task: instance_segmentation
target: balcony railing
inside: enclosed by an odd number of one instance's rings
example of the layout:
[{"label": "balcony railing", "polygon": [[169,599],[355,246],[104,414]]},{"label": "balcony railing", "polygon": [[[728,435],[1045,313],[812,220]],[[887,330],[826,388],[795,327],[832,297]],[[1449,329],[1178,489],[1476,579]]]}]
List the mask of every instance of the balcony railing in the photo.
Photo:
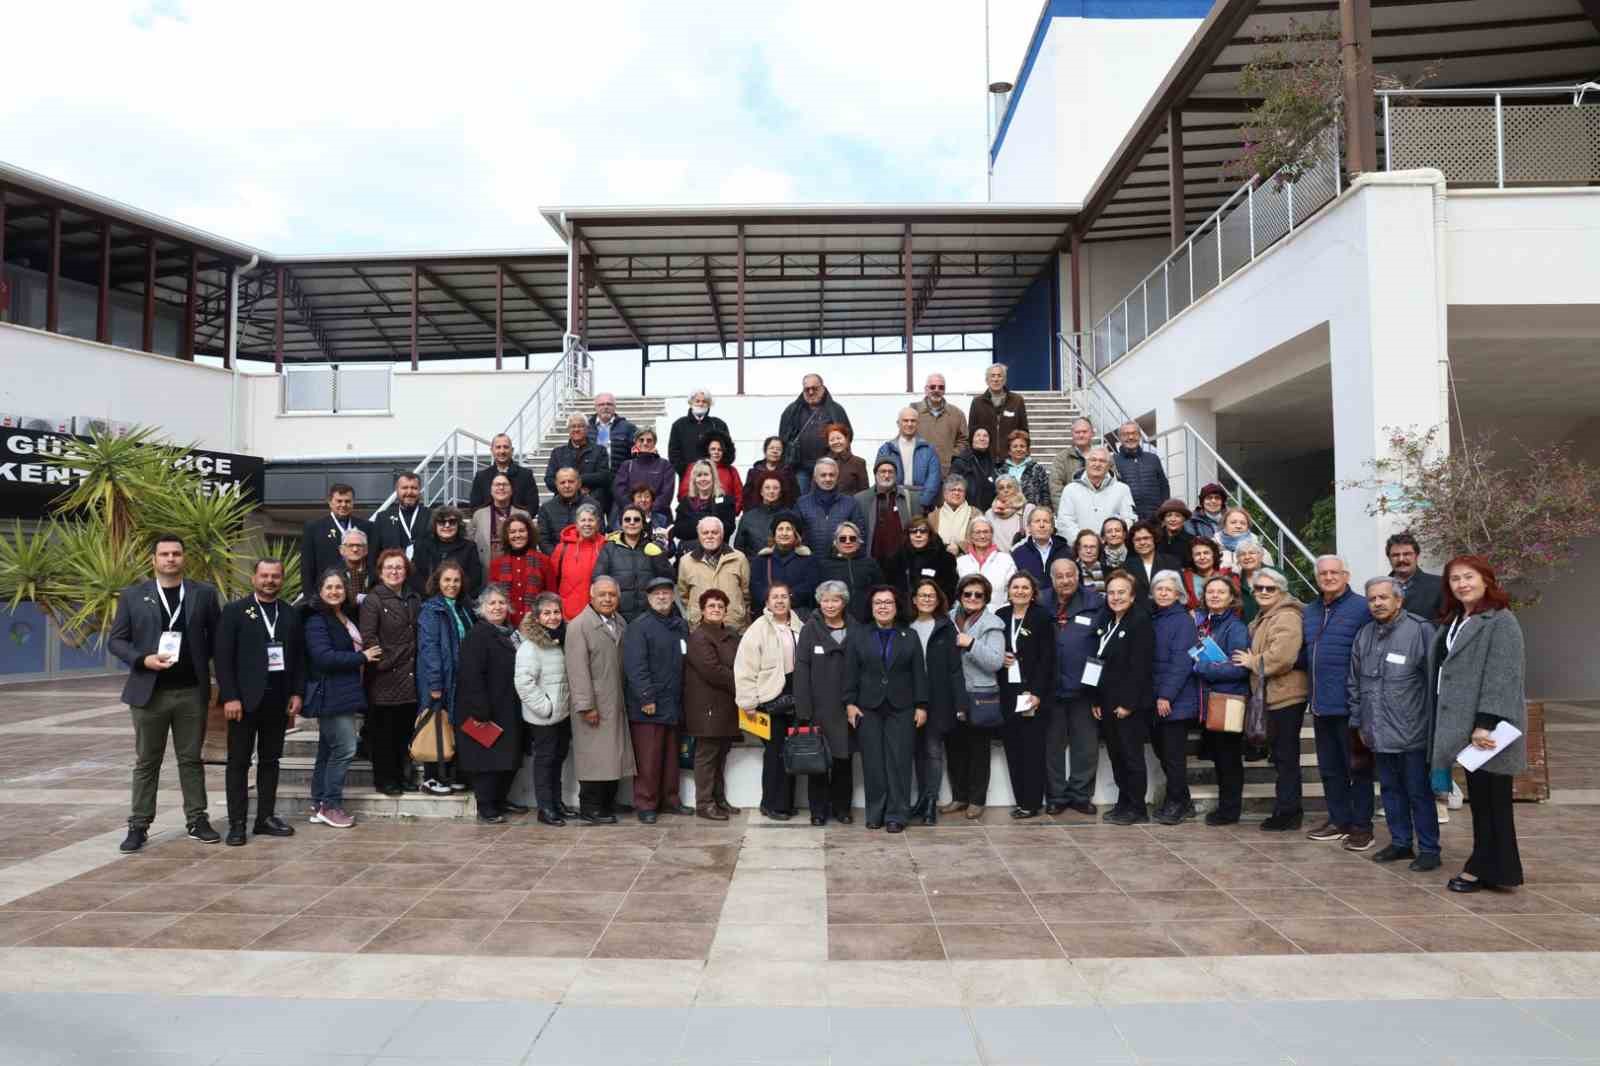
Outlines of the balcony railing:
[{"label": "balcony railing", "polygon": [[1386,170],[1402,170],[1427,167],[1441,170],[1449,184],[1473,186],[1585,185],[1600,181],[1600,85],[1587,91],[1591,103],[1584,103],[1584,85],[1488,89],[1380,90]]},{"label": "balcony railing", "polygon": [[1342,192],[1339,127],[1331,126],[1319,137],[1313,158],[1315,164],[1294,182],[1280,181],[1276,175],[1264,182],[1252,180],[1235,191],[1221,207],[1203,222],[1092,328],[1092,366],[1102,371],[1292,231]]}]

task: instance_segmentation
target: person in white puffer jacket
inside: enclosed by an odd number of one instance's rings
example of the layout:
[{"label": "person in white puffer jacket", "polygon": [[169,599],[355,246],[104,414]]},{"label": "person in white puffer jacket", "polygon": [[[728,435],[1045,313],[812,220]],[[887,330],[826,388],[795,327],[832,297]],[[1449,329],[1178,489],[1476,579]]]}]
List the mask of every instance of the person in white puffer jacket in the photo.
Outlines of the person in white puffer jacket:
[{"label": "person in white puffer jacket", "polygon": [[1131,526],[1137,518],[1130,488],[1117,478],[1111,467],[1111,457],[1107,448],[1096,446],[1087,452],[1085,469],[1063,489],[1056,518],[1056,531],[1069,541],[1074,540],[1079,530],[1085,528],[1098,533],[1107,517],[1118,517]]},{"label": "person in white puffer jacket", "polygon": [[564,643],[566,631],[560,596],[552,591],[540,594],[520,624],[523,640],[516,651],[514,685],[522,704],[522,717],[531,725],[532,753],[528,758],[528,775],[532,781],[541,824],[564,825],[566,809],[561,796],[561,772],[571,745],[571,697],[567,676]]}]

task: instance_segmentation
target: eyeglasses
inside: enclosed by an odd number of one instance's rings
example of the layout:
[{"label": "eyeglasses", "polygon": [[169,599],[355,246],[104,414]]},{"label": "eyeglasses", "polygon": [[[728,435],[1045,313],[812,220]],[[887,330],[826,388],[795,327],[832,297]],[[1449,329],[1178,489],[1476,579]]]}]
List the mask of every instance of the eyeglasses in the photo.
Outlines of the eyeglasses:
[{"label": "eyeglasses", "polygon": [[960,598],[964,600],[970,599],[981,600],[986,598],[985,594],[980,591],[966,591],[961,593]]},{"label": "eyeglasses", "polygon": [[623,524],[637,524],[642,522],[642,518],[635,516],[624,516],[621,520]]},{"label": "eyeglasses", "polygon": [[838,543],[858,543],[859,538],[853,535],[850,535],[842,535],[836,538]]},{"label": "eyeglasses", "polygon": [[1251,591],[1257,594],[1268,593],[1275,593],[1280,590],[1274,584],[1264,584],[1260,585],[1251,585]]},{"label": "eyeglasses", "polygon": [[932,392],[941,392],[945,391],[945,386],[941,385],[936,386],[934,385],[927,385],[925,390]]}]

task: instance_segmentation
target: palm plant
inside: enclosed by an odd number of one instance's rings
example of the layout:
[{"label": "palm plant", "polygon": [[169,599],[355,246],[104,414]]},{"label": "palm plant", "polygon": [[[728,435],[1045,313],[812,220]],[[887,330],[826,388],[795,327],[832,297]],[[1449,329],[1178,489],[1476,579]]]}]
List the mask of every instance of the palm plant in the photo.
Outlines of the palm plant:
[{"label": "palm plant", "polygon": [[101,518],[108,537],[120,544],[134,536],[139,526],[138,509],[171,489],[187,490],[198,483],[198,474],[175,466],[187,452],[157,437],[154,427],[138,427],[121,436],[98,433],[88,438],[71,438],[60,453],[40,457],[46,464],[74,472],[75,479],[54,505],[58,513],[69,514],[80,512]]}]

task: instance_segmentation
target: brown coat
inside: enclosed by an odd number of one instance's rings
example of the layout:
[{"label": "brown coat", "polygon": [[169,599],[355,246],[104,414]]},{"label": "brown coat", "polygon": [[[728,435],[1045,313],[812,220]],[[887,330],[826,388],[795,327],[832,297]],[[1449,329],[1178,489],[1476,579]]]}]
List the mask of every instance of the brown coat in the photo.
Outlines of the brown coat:
[{"label": "brown coat", "polygon": [[714,565],[706,560],[703,552],[697,545],[682,556],[678,564],[677,592],[682,604],[685,617],[692,629],[698,625],[700,616],[699,596],[713,587],[725,593],[730,599],[725,625],[735,631],[742,630],[749,620],[750,587],[750,563],[743,553],[726,547]]},{"label": "brown coat", "polygon": [[986,390],[980,393],[971,400],[968,418],[968,438],[980,428],[990,431],[990,454],[997,460],[1007,455],[1007,438],[1012,431],[1029,429],[1025,403],[1022,396],[1007,389],[1003,403],[997,409]]},{"label": "brown coat", "polygon": [[734,696],[733,666],[739,643],[739,634],[725,625],[702,624],[688,637],[685,663],[683,704],[685,732],[690,736],[709,737],[734,737],[740,733]]},{"label": "brown coat", "polygon": [[966,449],[968,441],[967,416],[947,400],[943,413],[936,417],[930,413],[928,402],[924,400],[915,405],[918,416],[918,435],[930,443],[938,455],[943,474],[948,475],[951,470],[952,458]]},{"label": "brown coat", "polygon": [[[575,774],[579,781],[612,781],[636,772],[625,703],[621,644],[627,626],[619,611],[615,616],[615,636],[609,635],[600,615],[590,605],[568,623],[565,651],[568,685],[571,701]],[[586,712],[598,710],[600,722],[594,727],[582,718]]]},{"label": "brown coat", "polygon": [[1284,592],[1272,607],[1264,610],[1250,623],[1251,651],[1255,666],[1265,674],[1266,682],[1265,698],[1268,709],[1278,709],[1307,701],[1309,693],[1308,676],[1304,670],[1294,668],[1303,644],[1303,605]]},{"label": "brown coat", "polygon": [[358,614],[358,623],[365,647],[379,646],[383,653],[380,659],[368,665],[366,672],[370,703],[381,706],[416,705],[418,698],[416,679],[418,628],[422,600],[412,588],[404,585],[398,593],[379,583],[362,601]]},{"label": "brown coat", "polygon": [[835,489],[842,495],[851,495],[872,487],[872,481],[864,459],[851,453],[842,460],[830,453],[829,457],[835,459],[839,466],[839,479]]}]

